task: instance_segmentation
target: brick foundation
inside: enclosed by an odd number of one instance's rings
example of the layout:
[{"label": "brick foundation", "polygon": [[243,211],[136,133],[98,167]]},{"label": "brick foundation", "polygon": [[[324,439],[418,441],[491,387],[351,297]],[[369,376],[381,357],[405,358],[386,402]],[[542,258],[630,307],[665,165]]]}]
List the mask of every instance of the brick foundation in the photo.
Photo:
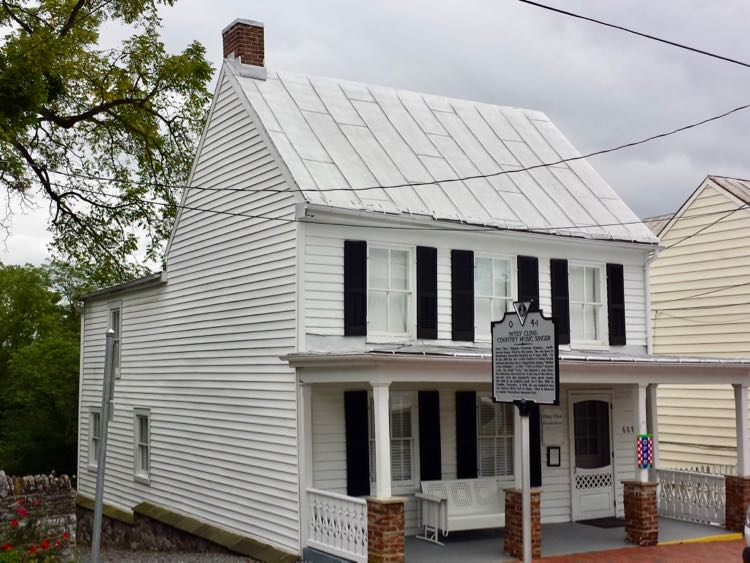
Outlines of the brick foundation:
[{"label": "brick foundation", "polygon": [[[521,489],[511,488],[505,490],[505,527],[504,550],[506,554],[521,559],[523,555],[523,527],[522,494]],[[532,558],[541,558],[541,511],[540,506],[541,488],[531,488],[531,523],[532,531],[531,535],[532,551]]]},{"label": "brick foundation", "polygon": [[658,527],[657,484],[652,482],[623,481],[623,487],[626,541],[639,546],[651,546],[658,544]]},{"label": "brick foundation", "polygon": [[746,511],[750,505],[750,477],[731,476],[726,476],[725,484],[726,488],[726,494],[725,517],[726,521],[725,526],[728,530],[735,531],[742,531],[744,528]]},{"label": "brick foundation", "polygon": [[404,561],[405,532],[404,504],[405,499],[397,497],[386,499],[379,499],[368,496],[367,500],[368,514],[368,563],[400,563]]}]

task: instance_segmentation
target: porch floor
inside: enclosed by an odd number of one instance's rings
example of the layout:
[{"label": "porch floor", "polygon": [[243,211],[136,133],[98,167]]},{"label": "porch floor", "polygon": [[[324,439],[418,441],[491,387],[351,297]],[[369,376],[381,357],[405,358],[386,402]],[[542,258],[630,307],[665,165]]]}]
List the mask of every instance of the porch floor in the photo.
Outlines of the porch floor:
[{"label": "porch floor", "polygon": [[[441,547],[411,536],[406,538],[405,559],[409,563],[433,562],[438,560],[442,563],[491,562],[515,560],[503,554],[504,531],[501,529],[453,533],[443,539],[445,546]],[[604,529],[577,523],[562,523],[560,524],[543,524],[542,529],[542,549],[544,557],[604,550],[627,547],[636,548],[624,540],[624,527]],[[722,527],[693,523],[661,517],[659,521],[659,542],[667,542],[692,539],[709,536],[726,534],[727,530]]]}]

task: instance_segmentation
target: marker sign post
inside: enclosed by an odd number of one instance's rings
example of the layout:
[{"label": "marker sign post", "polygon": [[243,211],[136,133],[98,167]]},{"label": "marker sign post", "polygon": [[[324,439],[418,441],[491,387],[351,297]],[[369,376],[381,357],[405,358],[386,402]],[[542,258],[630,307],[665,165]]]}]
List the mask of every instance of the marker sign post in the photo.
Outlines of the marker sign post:
[{"label": "marker sign post", "polygon": [[530,452],[529,425],[529,415],[533,404],[559,405],[559,376],[558,347],[554,321],[537,310],[531,310],[531,302],[514,302],[515,314],[506,313],[501,320],[491,323],[492,343],[492,379],[493,401],[503,403],[513,403],[518,407],[521,420],[523,542],[523,563],[531,562]]}]

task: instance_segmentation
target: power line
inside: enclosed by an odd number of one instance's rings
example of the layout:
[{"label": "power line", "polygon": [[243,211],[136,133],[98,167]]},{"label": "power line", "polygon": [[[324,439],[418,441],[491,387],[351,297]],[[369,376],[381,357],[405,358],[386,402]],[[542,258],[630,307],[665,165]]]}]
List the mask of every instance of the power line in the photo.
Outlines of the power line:
[{"label": "power line", "polygon": [[550,11],[615,29],[631,34],[652,40],[709,57],[739,65],[745,67],[750,68],[750,63],[721,55],[680,43],[662,38],[625,27],[557,8],[529,0],[517,0],[520,2]]},{"label": "power line", "polygon": [[728,212],[721,212],[724,214],[718,218],[714,221],[691,234],[664,248],[664,250],[668,250],[694,237],[723,220],[737,212],[743,209],[750,207],[750,203],[746,203]]}]

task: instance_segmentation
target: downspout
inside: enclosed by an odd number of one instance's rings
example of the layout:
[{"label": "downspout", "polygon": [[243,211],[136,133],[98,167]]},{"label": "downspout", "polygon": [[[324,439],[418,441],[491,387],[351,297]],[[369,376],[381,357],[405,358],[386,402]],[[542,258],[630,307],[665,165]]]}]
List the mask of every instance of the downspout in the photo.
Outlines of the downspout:
[{"label": "downspout", "polygon": [[652,319],[651,298],[650,273],[651,263],[658,257],[660,249],[656,249],[650,252],[643,268],[644,276],[645,300],[646,310],[646,335],[647,355],[653,355],[653,330]]}]

